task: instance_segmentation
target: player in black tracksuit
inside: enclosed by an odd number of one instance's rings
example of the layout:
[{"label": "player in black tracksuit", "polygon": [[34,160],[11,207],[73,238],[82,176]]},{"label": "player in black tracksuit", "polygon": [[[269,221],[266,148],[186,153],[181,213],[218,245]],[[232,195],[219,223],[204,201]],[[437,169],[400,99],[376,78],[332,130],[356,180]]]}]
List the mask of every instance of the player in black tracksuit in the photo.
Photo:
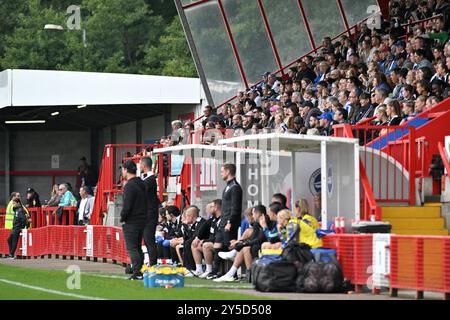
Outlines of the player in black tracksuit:
[{"label": "player in black tracksuit", "polygon": [[29,225],[29,218],[26,213],[19,198],[13,199],[14,214],[13,227],[11,231],[10,235],[8,239],[9,254],[9,258],[14,259],[16,249],[17,249],[18,242],[20,235],[21,230],[25,228]]},{"label": "player in black tracksuit", "polygon": [[206,220],[199,216],[200,210],[195,206],[189,206],[186,211],[186,216],[187,222],[189,226],[184,238],[183,251],[183,259],[184,265],[186,269],[192,271],[196,269],[196,267],[192,252],[192,243],[196,237],[202,240],[209,237],[209,230],[211,225],[209,220]]},{"label": "player in black tracksuit", "polygon": [[151,158],[147,157],[143,157],[140,161],[140,168],[143,173],[142,178],[145,186],[147,205],[147,219],[143,235],[144,241],[148,251],[150,265],[157,265],[157,249],[155,237],[156,229],[158,222],[158,211],[160,204],[157,192],[157,187],[156,176],[151,172],[152,162]]}]

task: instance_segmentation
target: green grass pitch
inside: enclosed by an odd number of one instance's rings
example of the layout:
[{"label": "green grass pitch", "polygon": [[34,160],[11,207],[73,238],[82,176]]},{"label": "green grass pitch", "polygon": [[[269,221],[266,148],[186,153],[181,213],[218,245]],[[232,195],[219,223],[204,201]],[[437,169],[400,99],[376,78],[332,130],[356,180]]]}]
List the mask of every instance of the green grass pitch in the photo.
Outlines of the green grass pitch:
[{"label": "green grass pitch", "polygon": [[125,300],[222,300],[255,300],[263,298],[252,295],[246,295],[237,293],[220,291],[217,289],[238,288],[252,288],[247,284],[217,284],[211,281],[194,278],[185,278],[185,288],[174,288],[170,289],[160,288],[145,288],[142,281],[128,281],[125,276],[112,276],[81,273],[81,288],[74,290],[68,289],[66,282],[71,275],[63,271],[34,269],[3,265],[0,264],[0,300],[16,299],[23,300],[47,300],[88,299],[93,298]]}]

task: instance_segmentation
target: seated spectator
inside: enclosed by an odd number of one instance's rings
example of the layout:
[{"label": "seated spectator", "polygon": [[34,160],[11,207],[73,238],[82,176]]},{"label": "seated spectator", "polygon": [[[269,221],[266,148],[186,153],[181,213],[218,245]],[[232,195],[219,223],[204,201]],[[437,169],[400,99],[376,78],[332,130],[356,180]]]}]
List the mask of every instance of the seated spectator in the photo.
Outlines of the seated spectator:
[{"label": "seated spectator", "polygon": [[32,188],[28,188],[27,190],[26,197],[27,197],[25,206],[28,208],[41,207],[41,204],[38,193]]},{"label": "seated spectator", "polygon": [[324,112],[318,119],[319,119],[319,131],[321,131],[321,134],[325,136],[332,136],[334,133],[334,131],[332,127],[334,123],[332,114],[328,112]]},{"label": "seated spectator", "polygon": [[374,125],[379,126],[385,126],[388,124],[389,120],[389,118],[386,112],[386,105],[382,104],[375,109],[375,113],[374,114],[376,118],[374,124]]},{"label": "seated spectator", "polygon": [[365,119],[372,118],[374,114],[375,108],[371,103],[370,100],[370,95],[367,93],[362,93],[359,98],[361,106],[359,111],[357,115],[356,115],[354,119],[354,123],[357,124],[363,120]]},{"label": "seated spectator", "polygon": [[203,117],[202,124],[203,128],[205,128],[207,123],[208,123],[210,116],[214,115],[213,114],[213,110],[212,106],[208,105],[204,107],[203,112]]},{"label": "seated spectator", "polygon": [[72,206],[77,206],[77,201],[71,191],[70,192],[67,184],[61,184],[58,189],[61,199],[58,205],[59,207]]},{"label": "seated spectator", "polygon": [[402,119],[401,114],[402,116],[400,104],[397,100],[392,100],[387,104],[387,108],[386,111],[389,118],[388,125],[391,126],[398,126],[400,123]]},{"label": "seated spectator", "polygon": [[334,120],[336,124],[347,124],[348,122],[348,113],[345,109],[341,107],[342,108],[338,108],[334,115]]},{"label": "seated spectator", "polygon": [[46,200],[46,205],[51,207],[54,206],[58,206],[60,202],[61,198],[61,195],[58,190],[59,187],[58,184],[54,184],[52,188],[51,196],[49,200],[47,202]]},{"label": "seated spectator", "polygon": [[415,110],[416,114],[419,114],[425,111],[426,107],[426,104],[427,98],[428,97],[420,95],[422,96],[418,96],[415,102]]},{"label": "seated spectator", "polygon": [[294,130],[299,134],[303,134],[307,133],[305,131],[306,128],[304,124],[303,118],[300,116],[298,116],[294,118]]},{"label": "seated spectator", "polygon": [[283,114],[277,113],[275,116],[274,129],[276,133],[286,133],[288,129],[288,128],[285,122],[284,121],[285,117]]},{"label": "seated spectator", "polygon": [[404,102],[402,111],[403,115],[403,119],[400,125],[404,125],[407,122],[415,117],[416,115],[414,107],[414,102],[412,101],[407,101],[405,102]]}]

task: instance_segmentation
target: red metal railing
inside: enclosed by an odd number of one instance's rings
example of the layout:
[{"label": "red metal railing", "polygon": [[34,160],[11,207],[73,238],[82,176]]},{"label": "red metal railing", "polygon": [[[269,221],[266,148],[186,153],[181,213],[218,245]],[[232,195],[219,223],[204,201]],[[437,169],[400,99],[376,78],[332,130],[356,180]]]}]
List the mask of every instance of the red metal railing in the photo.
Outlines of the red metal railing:
[{"label": "red metal railing", "polygon": [[413,32],[412,29],[413,27],[420,26],[424,28],[425,28],[429,21],[431,21],[442,16],[443,15],[439,14],[426,19],[414,21],[400,25],[406,29],[406,35],[401,37],[402,40],[409,41],[410,38]]},{"label": "red metal railing", "polygon": [[[122,192],[122,179],[119,167],[127,160],[132,160],[138,164],[141,157],[148,154],[144,151],[148,148],[159,148],[163,145],[155,144],[117,144],[115,145],[106,145],[104,149],[97,188],[93,213],[91,217],[91,224],[99,225],[103,223],[103,217],[107,210],[107,202],[113,200],[115,194]],[[164,183],[163,156],[157,155],[153,165],[153,170],[158,178],[158,189],[160,200],[163,201]]]},{"label": "red metal railing", "polygon": [[0,229],[3,228],[4,228],[5,222],[6,208],[0,208]]},{"label": "red metal railing", "polygon": [[336,136],[345,136],[349,137],[349,129],[354,137],[360,141],[361,149],[363,153],[361,159],[363,167],[366,168],[367,176],[374,193],[377,202],[404,202],[414,206],[416,200],[415,193],[415,180],[417,160],[416,128],[408,126],[355,126],[344,125],[348,129],[344,130],[337,125]]}]

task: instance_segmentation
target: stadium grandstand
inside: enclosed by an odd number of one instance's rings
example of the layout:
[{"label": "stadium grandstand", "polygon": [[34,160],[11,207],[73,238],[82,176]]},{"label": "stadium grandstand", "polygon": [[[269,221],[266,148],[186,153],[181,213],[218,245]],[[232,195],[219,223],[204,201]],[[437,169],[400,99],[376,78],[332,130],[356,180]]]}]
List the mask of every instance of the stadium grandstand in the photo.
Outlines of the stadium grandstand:
[{"label": "stadium grandstand", "polygon": [[[266,0],[243,1],[225,0],[174,0],[203,88],[203,93],[192,78],[188,84],[177,78],[179,85],[192,87],[196,94],[173,87],[179,99],[169,99],[169,92],[156,102],[128,100],[119,94],[105,102],[92,101],[94,105],[111,104],[123,105],[131,113],[136,104],[178,104],[177,110],[148,112],[145,117],[164,114],[165,127],[159,135],[151,129],[152,139],[130,142],[91,145],[91,149],[104,149],[98,175],[92,175],[85,158],[76,172],[69,175],[78,177],[72,191],[65,181],[52,180],[61,183],[54,191],[55,203],[36,203],[36,190],[28,189],[26,210],[30,217],[30,228],[22,230],[16,253],[10,254],[8,244],[10,229],[0,229],[0,254],[24,259],[51,256],[111,261],[129,269],[131,261],[121,226],[121,215],[126,200],[123,196],[130,162],[137,167],[137,175],[142,177],[145,159],[151,159],[151,172],[155,174],[160,205],[156,235],[158,260],[175,262],[186,267],[184,277],[215,284],[222,282],[249,282],[260,291],[284,291],[275,288],[262,289],[254,272],[256,264],[266,256],[284,255],[292,238],[292,228],[298,231],[296,240],[317,255],[334,254],[348,286],[333,292],[371,292],[375,297],[386,287],[393,298],[402,290],[412,290],[418,300],[433,292],[450,298],[450,236],[450,99],[450,2],[445,0],[428,1]],[[221,214],[228,210],[226,196],[233,176],[243,189],[232,208],[240,208],[238,237],[227,243],[216,240],[224,228],[233,228],[234,222],[221,221]],[[270,158],[279,164],[276,172],[264,173],[264,161]],[[6,225],[8,219],[6,206],[0,210],[0,226]],[[80,214],[90,200],[93,204],[88,215]],[[301,286],[287,291],[309,292]],[[33,185],[33,175],[26,176],[28,185]],[[136,122],[133,132],[144,125]],[[190,105],[185,113],[181,105]],[[95,89],[87,97],[95,97]],[[73,105],[84,102],[74,99]],[[146,263],[151,264],[147,251]]]}]

